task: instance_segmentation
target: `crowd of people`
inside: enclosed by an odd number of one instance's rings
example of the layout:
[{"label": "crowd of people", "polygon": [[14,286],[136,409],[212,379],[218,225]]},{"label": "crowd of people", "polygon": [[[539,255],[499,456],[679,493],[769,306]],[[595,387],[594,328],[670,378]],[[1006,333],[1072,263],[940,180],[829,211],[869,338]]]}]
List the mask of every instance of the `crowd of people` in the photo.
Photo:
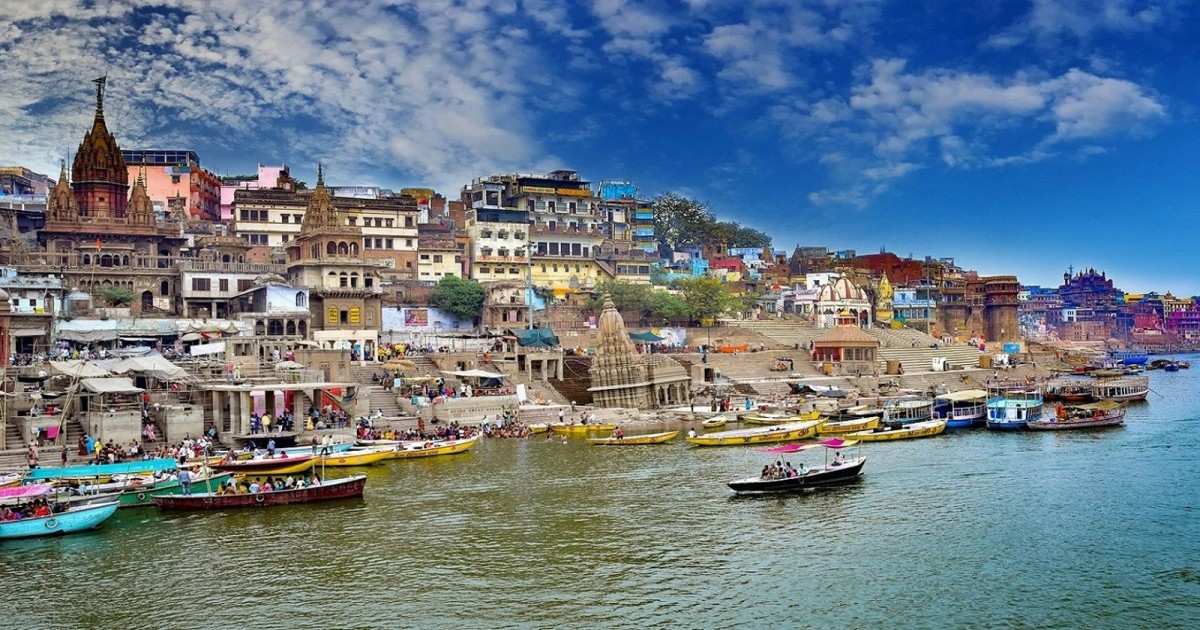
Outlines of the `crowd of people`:
[{"label": "crowd of people", "polygon": [[50,503],[46,498],[36,498],[24,505],[13,507],[4,507],[0,512],[0,522],[14,521],[33,518],[43,518],[48,517],[55,513],[61,512],[64,508],[64,505],[59,503]]},{"label": "crowd of people", "polygon": [[772,464],[765,465],[762,470],[760,476],[763,479],[781,479],[792,478],[805,475],[808,471],[805,465],[802,461],[799,468],[794,468],[790,462],[785,462],[780,460]]},{"label": "crowd of people", "polygon": [[265,480],[260,477],[252,479],[244,477],[240,480],[231,479],[217,488],[215,494],[220,495],[235,494],[256,494],[321,486],[321,478],[316,473],[299,478],[290,475],[285,478],[268,476]]}]

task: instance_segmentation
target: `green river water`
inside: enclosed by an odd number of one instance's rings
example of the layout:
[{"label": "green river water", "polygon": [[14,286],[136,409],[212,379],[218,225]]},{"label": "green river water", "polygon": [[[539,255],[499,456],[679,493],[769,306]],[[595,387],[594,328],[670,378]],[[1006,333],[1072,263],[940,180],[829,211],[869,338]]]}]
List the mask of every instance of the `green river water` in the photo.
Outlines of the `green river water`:
[{"label": "green river water", "polygon": [[504,627],[865,628],[1200,628],[1200,370],[1153,374],[1151,401],[1131,408],[1125,427],[1099,432],[997,434],[975,429],[933,439],[868,445],[866,475],[856,485],[791,496],[735,499],[722,482],[757,470],[769,457],[747,448],[694,449],[685,444],[605,449],[544,439],[485,441],[467,455],[392,463],[372,468],[364,500],[223,513],[161,514],[153,509],[122,511],[95,532],[59,538],[0,543],[0,617],[12,628],[500,628]]}]

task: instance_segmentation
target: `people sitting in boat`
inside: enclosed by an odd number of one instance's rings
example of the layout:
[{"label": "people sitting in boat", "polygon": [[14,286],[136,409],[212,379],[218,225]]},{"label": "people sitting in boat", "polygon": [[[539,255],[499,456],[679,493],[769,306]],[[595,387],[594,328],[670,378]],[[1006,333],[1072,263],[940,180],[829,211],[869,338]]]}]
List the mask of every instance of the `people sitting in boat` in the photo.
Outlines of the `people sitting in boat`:
[{"label": "people sitting in boat", "polygon": [[623,430],[619,427],[617,427],[614,432],[614,438],[619,439],[617,440],[623,439],[624,435]]},{"label": "people sitting in boat", "polygon": [[800,477],[801,476],[805,475],[809,472],[806,466],[802,461],[797,471]]},{"label": "people sitting in boat", "polygon": [[831,465],[834,466],[838,466],[843,465],[844,461],[842,453],[839,450],[835,455],[834,459]]},{"label": "people sitting in boat", "polygon": [[269,478],[260,488],[260,492],[266,493],[273,492],[275,488]]},{"label": "people sitting in boat", "polygon": [[760,474],[760,479],[768,479],[772,478],[773,470],[771,465],[764,465],[764,466]]},{"label": "people sitting in boat", "polygon": [[258,494],[261,490],[261,486],[257,478],[251,482],[248,489],[250,494]]},{"label": "people sitting in boat", "polygon": [[314,474],[312,477],[312,484],[310,485],[317,486],[321,485],[321,481],[318,475]]}]

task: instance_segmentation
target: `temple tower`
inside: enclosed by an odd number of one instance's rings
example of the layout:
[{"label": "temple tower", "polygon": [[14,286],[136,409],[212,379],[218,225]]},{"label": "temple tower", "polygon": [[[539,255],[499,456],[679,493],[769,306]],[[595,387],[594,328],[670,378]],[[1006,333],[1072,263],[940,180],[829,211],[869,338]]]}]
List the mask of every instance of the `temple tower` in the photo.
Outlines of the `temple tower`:
[{"label": "temple tower", "polygon": [[1020,284],[1015,276],[995,276],[985,278],[984,291],[985,298],[984,315],[984,330],[987,341],[993,343],[999,343],[1019,341],[1018,316]]},{"label": "temple tower", "polygon": [[127,166],[115,138],[107,128],[103,111],[103,100],[106,77],[94,80],[97,85],[95,116],[91,130],[87,132],[74,158],[72,169],[72,189],[80,216],[105,219],[123,219],[126,215],[129,190]]},{"label": "temple tower", "polygon": [[645,363],[637,353],[626,329],[623,319],[611,299],[606,294],[598,324],[600,336],[596,355],[589,370],[592,385],[589,389],[593,394],[594,404],[599,407],[645,408],[654,403],[649,398],[650,386]]}]

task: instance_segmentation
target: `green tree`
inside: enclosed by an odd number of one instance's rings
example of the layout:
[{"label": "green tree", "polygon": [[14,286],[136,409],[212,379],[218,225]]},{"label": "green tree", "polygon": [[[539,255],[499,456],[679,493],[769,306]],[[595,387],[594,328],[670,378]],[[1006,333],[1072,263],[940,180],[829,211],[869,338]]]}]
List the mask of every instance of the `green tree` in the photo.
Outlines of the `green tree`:
[{"label": "green tree", "polygon": [[598,284],[589,305],[590,309],[598,315],[602,309],[605,294],[609,296],[618,310],[624,313],[636,314],[638,318],[644,317],[649,310],[651,289],[647,286],[620,279],[616,280],[607,280]]},{"label": "green tree", "polygon": [[104,285],[99,292],[101,297],[109,307],[122,307],[127,306],[133,302],[135,296],[133,292],[126,288],[114,285]]},{"label": "green tree", "polygon": [[482,286],[478,282],[471,280],[465,280],[456,276],[444,276],[432,293],[431,300],[432,304],[441,310],[451,314],[461,321],[474,321],[482,312],[484,293]]},{"label": "green tree", "polygon": [[688,305],[684,298],[676,294],[660,290],[651,292],[650,297],[649,314],[654,319],[677,320],[689,317]]},{"label": "green tree", "polygon": [[741,305],[741,301],[735,296],[727,291],[721,281],[711,276],[702,276],[679,280],[676,285],[681,289],[686,306],[688,315],[692,320],[697,322],[716,317],[728,311],[737,310]]},{"label": "green tree", "polygon": [[700,201],[672,193],[664,193],[653,200],[652,205],[655,216],[655,236],[660,243],[671,249],[681,246],[698,245],[703,243],[711,226],[715,221],[714,214],[708,206]]},{"label": "green tree", "polygon": [[772,243],[771,237],[767,234],[759,230],[733,222],[729,223],[731,233],[728,240],[728,247],[740,247],[745,248],[752,247],[756,248],[769,247]]}]

